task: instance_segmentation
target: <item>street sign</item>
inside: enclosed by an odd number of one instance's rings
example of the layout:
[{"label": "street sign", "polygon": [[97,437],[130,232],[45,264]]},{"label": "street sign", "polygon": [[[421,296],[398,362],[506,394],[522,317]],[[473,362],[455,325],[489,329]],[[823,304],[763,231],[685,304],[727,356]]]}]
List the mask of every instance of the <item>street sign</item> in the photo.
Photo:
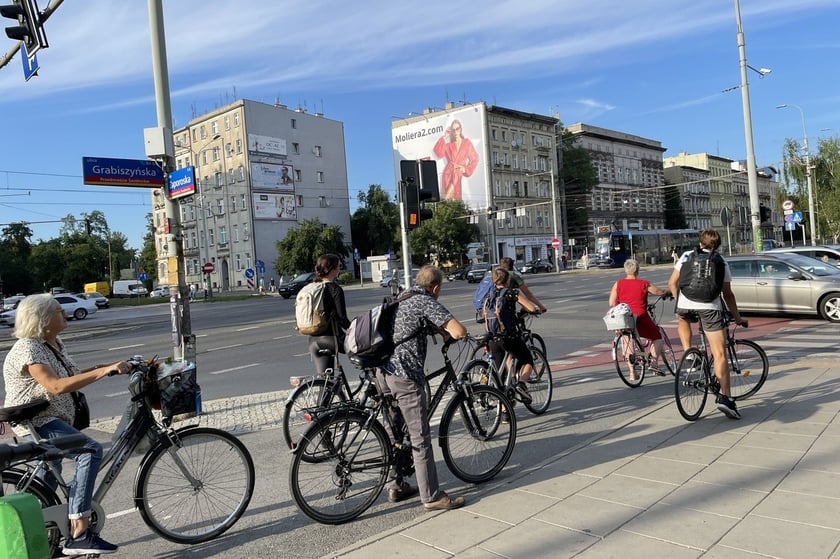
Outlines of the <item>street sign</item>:
[{"label": "street sign", "polygon": [[794,207],[794,202],[790,200],[785,200],[782,204],[783,211],[784,210],[792,210]]},{"label": "street sign", "polygon": [[29,56],[25,44],[21,42],[21,57],[25,79],[26,82],[32,77],[37,75],[39,68],[36,54]]},{"label": "street sign", "polygon": [[141,272],[138,277],[139,280],[142,281],[146,281],[147,279],[147,275],[145,272]]},{"label": "street sign", "polygon": [[783,212],[785,216],[793,214],[794,210],[790,209],[784,209]]},{"label": "street sign", "polygon": [[165,180],[163,171],[155,162],[148,160],[115,159],[107,158],[83,157],[83,183],[89,185],[102,185],[159,188],[164,186]]},{"label": "street sign", "polygon": [[214,272],[215,268],[214,264],[211,262],[207,262],[203,265],[202,269],[205,274],[210,274]]},{"label": "street sign", "polygon": [[551,242],[551,246],[556,249],[560,248],[560,240],[557,238],[553,238]]},{"label": "street sign", "polygon": [[245,278],[250,279],[254,278],[255,273],[253,269],[252,268],[248,268],[244,270],[244,274]]},{"label": "street sign", "polygon": [[192,195],[196,193],[195,167],[189,166],[170,172],[168,178],[168,197],[172,200]]},{"label": "street sign", "polygon": [[258,260],[255,261],[255,266],[257,269],[258,273],[263,274],[265,273],[265,265],[264,261],[258,259]]},{"label": "street sign", "polygon": [[803,212],[799,211],[796,211],[792,213],[792,221],[795,223],[799,223],[803,221]]},{"label": "street sign", "polygon": [[785,230],[788,231],[794,231],[796,228],[796,223],[792,222],[786,222],[785,225]]}]

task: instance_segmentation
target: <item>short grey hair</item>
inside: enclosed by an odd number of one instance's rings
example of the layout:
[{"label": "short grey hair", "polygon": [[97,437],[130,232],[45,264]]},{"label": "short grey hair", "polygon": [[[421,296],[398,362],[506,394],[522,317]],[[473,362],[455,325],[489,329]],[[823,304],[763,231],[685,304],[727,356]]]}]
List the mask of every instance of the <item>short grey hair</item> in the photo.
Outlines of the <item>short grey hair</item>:
[{"label": "short grey hair", "polygon": [[20,301],[16,311],[14,337],[20,339],[44,339],[45,329],[51,318],[51,316],[55,309],[61,307],[51,294],[46,293],[44,294],[30,295]]},{"label": "short grey hair", "polygon": [[637,260],[633,259],[627,259],[624,264],[624,269],[626,274],[631,275],[637,275],[639,271],[639,264]]}]

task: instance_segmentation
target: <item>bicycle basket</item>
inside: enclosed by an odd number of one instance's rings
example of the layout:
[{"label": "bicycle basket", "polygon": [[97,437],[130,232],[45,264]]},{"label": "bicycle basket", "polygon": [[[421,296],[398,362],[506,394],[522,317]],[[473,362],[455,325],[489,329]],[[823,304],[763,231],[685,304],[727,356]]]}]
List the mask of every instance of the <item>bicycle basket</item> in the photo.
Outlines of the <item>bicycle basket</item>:
[{"label": "bicycle basket", "polygon": [[608,330],[616,330],[631,329],[635,328],[636,320],[628,304],[622,303],[609,309],[608,313],[602,318]]},{"label": "bicycle basket", "polygon": [[197,396],[200,390],[196,377],[196,364],[191,362],[181,362],[169,364],[161,364],[158,369],[157,378],[157,384],[160,396],[160,407],[163,417],[171,418],[177,415],[197,412]]}]

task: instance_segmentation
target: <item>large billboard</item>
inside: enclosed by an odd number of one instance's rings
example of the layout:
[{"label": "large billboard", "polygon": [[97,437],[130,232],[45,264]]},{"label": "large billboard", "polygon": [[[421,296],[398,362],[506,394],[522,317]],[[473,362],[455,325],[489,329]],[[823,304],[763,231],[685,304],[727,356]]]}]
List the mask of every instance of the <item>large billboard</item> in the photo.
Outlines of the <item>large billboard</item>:
[{"label": "large billboard", "polygon": [[263,154],[285,156],[287,155],[287,147],[285,139],[278,138],[254,134],[248,134],[248,150],[257,154]]},{"label": "large billboard", "polygon": [[253,189],[275,190],[286,192],[294,192],[294,169],[291,165],[260,162],[252,162],[250,165],[251,183]]},{"label": "large billboard", "polygon": [[296,210],[298,205],[302,205],[302,197],[291,194],[261,193],[253,193],[253,209],[254,219],[283,220],[297,220],[297,215]]},{"label": "large billboard", "polygon": [[415,122],[396,121],[392,123],[392,131],[395,171],[398,181],[400,177],[400,160],[424,159],[437,161],[438,178],[441,199],[461,199],[471,208],[482,209],[487,207],[488,179],[487,163],[486,108],[482,102],[444,113],[439,113]]}]

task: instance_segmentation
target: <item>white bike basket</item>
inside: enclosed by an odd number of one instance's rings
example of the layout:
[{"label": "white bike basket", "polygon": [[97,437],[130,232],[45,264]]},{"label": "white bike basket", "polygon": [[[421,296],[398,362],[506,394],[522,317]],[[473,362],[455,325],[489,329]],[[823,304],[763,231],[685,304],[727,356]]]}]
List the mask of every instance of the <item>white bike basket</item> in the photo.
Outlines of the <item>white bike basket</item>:
[{"label": "white bike basket", "polygon": [[603,318],[603,320],[608,330],[618,330],[631,329],[635,328],[636,321],[629,306],[625,303],[621,303],[611,308]]}]

